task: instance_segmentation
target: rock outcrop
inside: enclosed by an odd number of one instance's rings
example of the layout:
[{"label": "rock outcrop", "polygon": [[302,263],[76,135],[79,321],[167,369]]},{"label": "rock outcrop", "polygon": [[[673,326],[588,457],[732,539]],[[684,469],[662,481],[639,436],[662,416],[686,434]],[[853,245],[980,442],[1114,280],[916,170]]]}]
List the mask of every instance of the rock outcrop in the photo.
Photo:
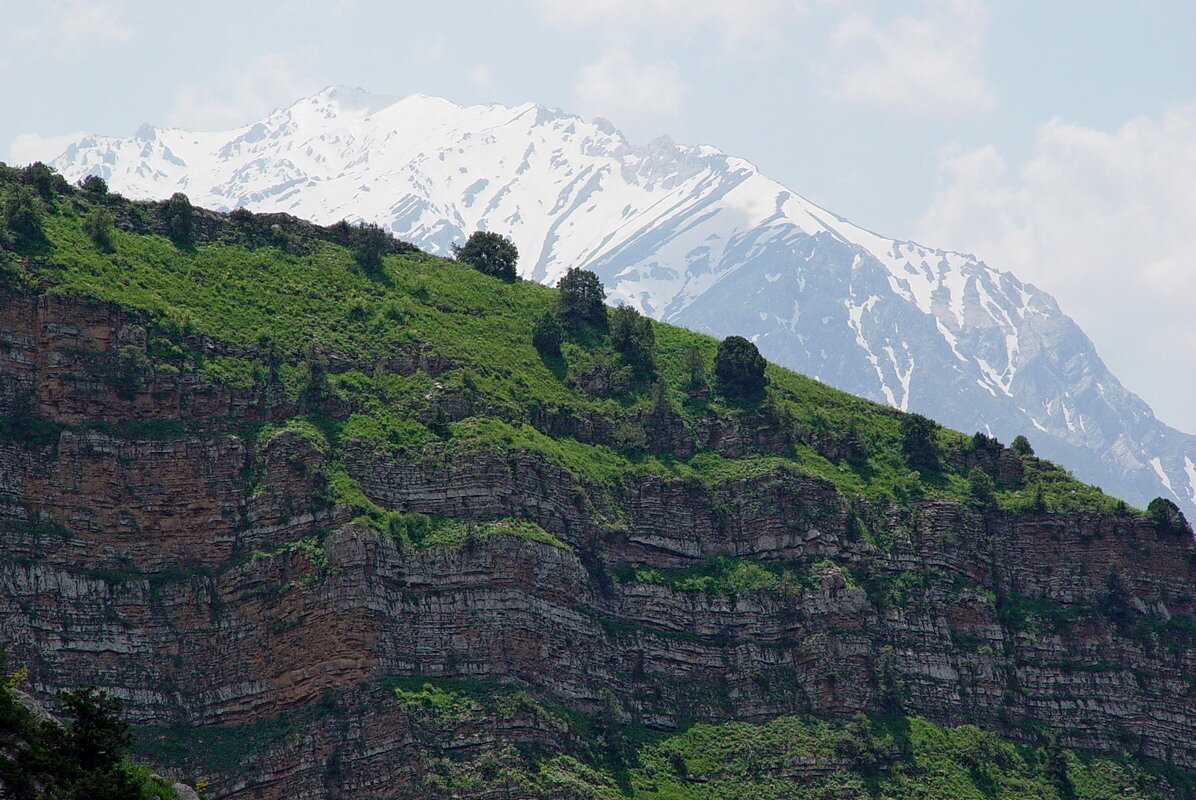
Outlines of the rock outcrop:
[{"label": "rock outcrop", "polygon": [[[1068,748],[1129,753],[1196,770],[1196,650],[1193,629],[1196,547],[1189,536],[1161,531],[1138,515],[1090,512],[1015,514],[939,499],[895,501],[846,497],[827,481],[785,470],[708,482],[642,473],[617,483],[582,477],[521,449],[405,455],[342,442],[333,449],[294,428],[258,437],[246,425],[289,417],[295,410],[193,373],[173,371],[147,354],[143,322],[111,306],[63,296],[5,295],[0,310],[0,411],[15,421],[0,448],[0,636],[35,694],[92,682],[122,699],[150,756],[211,780],[211,796],[225,798],[426,797],[438,761],[505,753],[513,744],[535,752],[566,752],[586,745],[554,707],[665,730],[691,722],[900,709],[946,723],[972,722],[1023,742],[1049,730]],[[512,518],[533,522],[548,536],[471,535],[456,546],[414,546],[334,499],[327,486],[332,461],[380,508],[478,522]],[[392,691],[394,682],[426,679],[500,685],[525,698],[490,714],[430,715]],[[768,434],[725,427],[696,434],[702,447],[771,447]],[[769,579],[754,585],[685,583],[722,565],[751,564]],[[593,423],[544,413],[542,426],[594,430]],[[446,415],[461,398],[447,392]]]}]

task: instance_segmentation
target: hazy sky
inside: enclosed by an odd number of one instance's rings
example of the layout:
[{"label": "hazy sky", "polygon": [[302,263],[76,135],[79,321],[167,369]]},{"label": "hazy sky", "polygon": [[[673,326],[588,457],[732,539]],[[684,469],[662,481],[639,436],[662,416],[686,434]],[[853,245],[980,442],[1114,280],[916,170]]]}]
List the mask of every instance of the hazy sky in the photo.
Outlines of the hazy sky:
[{"label": "hazy sky", "polygon": [[1050,291],[1090,335],[1116,374],[1171,424],[1196,433],[1196,428],[1196,236],[1196,0],[1141,0],[529,0],[419,3],[330,0],[169,2],[144,0],[0,0],[4,31],[0,45],[0,157],[16,163],[55,156],[62,136],[83,132],[129,135],[143,122],[203,129],[234,127],[332,83],[356,86],[381,94],[427,93],[464,103],[529,101],[610,119],[637,142],[665,133],[684,143],[708,143],[755,162],[767,174],[821,205],[879,233],[974,253]]}]

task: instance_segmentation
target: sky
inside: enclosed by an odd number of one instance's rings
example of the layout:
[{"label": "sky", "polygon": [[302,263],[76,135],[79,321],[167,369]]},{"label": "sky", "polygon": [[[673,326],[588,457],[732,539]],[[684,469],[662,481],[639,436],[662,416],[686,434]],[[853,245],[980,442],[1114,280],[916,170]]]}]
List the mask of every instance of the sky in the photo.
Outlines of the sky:
[{"label": "sky", "polygon": [[51,158],[79,132],[130,136],[142,123],[198,129],[230,129],[334,83],[389,95],[430,94],[462,104],[536,102],[611,121],[637,143],[665,134],[680,142],[710,144],[754,162],[764,173],[835,213],[884,235],[972,253],[1050,292],[1090,336],[1113,371],[1169,424],[1196,434],[1196,429],[1196,262],[1196,3],[1191,0],[665,0],[442,0],[432,3],[397,0],[210,0],[200,3],[165,0],[0,0],[5,29],[0,54],[0,158],[14,164]]}]

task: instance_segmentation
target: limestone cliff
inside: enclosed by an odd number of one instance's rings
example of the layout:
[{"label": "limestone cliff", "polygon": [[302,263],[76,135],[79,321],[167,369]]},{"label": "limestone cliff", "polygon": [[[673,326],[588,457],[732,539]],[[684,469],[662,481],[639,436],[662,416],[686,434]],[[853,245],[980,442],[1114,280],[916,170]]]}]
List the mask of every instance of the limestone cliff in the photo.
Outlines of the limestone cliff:
[{"label": "limestone cliff", "polygon": [[[145,758],[177,777],[204,777],[216,798],[614,797],[659,769],[696,787],[714,779],[644,746],[697,723],[782,725],[781,719],[922,718],[947,726],[973,724],[1019,743],[1134,759],[1168,773],[1143,796],[1183,796],[1181,772],[1196,769],[1196,549],[1191,536],[1074,482],[1060,470],[983,438],[937,432],[942,463],[918,472],[897,447],[900,415],[778,371],[764,401],[720,400],[696,377],[684,388],[680,354],[711,346],[684,330],[657,328],[657,383],[641,382],[588,339],[567,347],[561,363],[537,357],[525,340],[550,291],[520,283],[507,285],[417,254],[392,263],[384,281],[359,275],[341,252],[319,247],[264,262],[238,244],[183,252],[155,237],[119,231],[114,255],[81,256],[66,196],[40,247],[12,250],[0,308],[0,637],[34,695],[91,682],[123,699]],[[774,781],[818,780],[851,763],[877,770],[917,745],[877,744],[865,759],[851,734],[821,755],[788,756],[753,768]],[[234,325],[247,316],[314,334],[306,345]],[[242,285],[266,292],[278,280],[292,302],[260,306]],[[368,337],[394,323],[406,333],[370,352]],[[597,371],[629,383],[622,390],[585,383]],[[482,326],[465,345],[450,336],[474,323]],[[335,319],[318,309],[334,300],[346,307]],[[342,299],[307,274],[338,283]]]},{"label": "limestone cliff", "polygon": [[[382,684],[386,678],[438,678],[511,684],[544,701],[599,715],[611,693],[631,719],[664,730],[692,721],[902,708],[947,723],[973,722],[1018,739],[1038,725],[1055,730],[1067,746],[1110,753],[1125,750],[1196,769],[1196,656],[1190,636],[1196,551],[1188,538],[1160,532],[1143,520],[1098,513],[986,514],[950,500],[853,503],[825,481],[785,472],[713,483],[643,474],[611,486],[585,481],[527,452],[479,452],[470,457],[410,459],[349,447],[335,454],[368,497],[383,507],[465,520],[529,519],[558,541],[548,543],[484,529],[460,546],[415,548],[352,520],[353,508],[329,502],[325,482],[326,444],[289,429],[255,442],[237,434],[228,421],[287,413],[215,384],[152,371],[131,391],[112,362],[145,338],[138,322],[107,306],[74,298],[6,296],[0,369],[8,410],[59,423],[54,433],[2,446],[4,534],[0,579],[2,636],[38,691],[92,681],[125,699],[134,720],[155,736],[306,720],[212,778],[222,797],[353,796],[385,786],[392,796],[419,796],[421,764],[440,749],[482,750],[504,741],[562,747],[570,737],[558,719],[530,708],[475,730],[435,734]],[[758,561],[782,578],[765,588],[735,592],[679,589],[684,572],[719,559]],[[186,420],[188,432],[148,438],[116,422]],[[211,767],[194,756],[182,763],[199,772]]]}]

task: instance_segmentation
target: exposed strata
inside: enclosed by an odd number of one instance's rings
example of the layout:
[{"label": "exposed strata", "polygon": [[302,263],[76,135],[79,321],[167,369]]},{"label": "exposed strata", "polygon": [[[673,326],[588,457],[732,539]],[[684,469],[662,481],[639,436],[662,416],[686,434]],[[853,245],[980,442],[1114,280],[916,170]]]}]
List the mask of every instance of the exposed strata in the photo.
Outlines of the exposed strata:
[{"label": "exposed strata", "polygon": [[[784,472],[714,484],[642,474],[616,486],[589,482],[524,451],[412,457],[325,446],[293,430],[254,442],[240,423],[293,416],[295,408],[150,363],[140,322],[110,306],[64,297],[6,295],[0,318],[0,392],[4,413],[51,422],[43,433],[0,446],[0,635],[36,693],[91,681],[124,699],[134,723],[185,737],[198,726],[290,726],[282,739],[260,741],[239,770],[212,773],[219,797],[427,796],[421,777],[436,754],[484,752],[516,741],[558,750],[581,745],[559,718],[530,707],[452,722],[416,714],[382,685],[387,677],[426,677],[490,681],[525,688],[533,698],[589,713],[604,713],[612,695],[628,719],[662,729],[697,720],[762,719],[793,712],[842,713],[898,706],[943,722],[974,722],[1023,740],[1036,725],[1056,730],[1066,746],[1109,752],[1126,751],[1196,769],[1196,655],[1191,636],[1196,549],[1187,537],[1164,534],[1134,516],[1089,514],[1004,515],[936,499],[897,505],[843,499],[828,482]],[[455,548],[416,549],[351,520],[355,511],[326,499],[326,463],[333,457],[381,507],[475,520],[529,518],[566,546],[494,534]],[[681,570],[720,555],[786,565],[793,579],[781,589],[733,594],[686,591],[635,577],[635,569]],[[698,443],[732,455],[784,436],[777,429],[732,418],[664,437],[685,451]],[[566,420],[546,409],[536,426],[603,437],[601,420]],[[442,408],[451,419],[467,414],[456,394],[444,392]],[[398,368],[445,368],[426,352]],[[153,431],[163,419],[186,425]]]}]

